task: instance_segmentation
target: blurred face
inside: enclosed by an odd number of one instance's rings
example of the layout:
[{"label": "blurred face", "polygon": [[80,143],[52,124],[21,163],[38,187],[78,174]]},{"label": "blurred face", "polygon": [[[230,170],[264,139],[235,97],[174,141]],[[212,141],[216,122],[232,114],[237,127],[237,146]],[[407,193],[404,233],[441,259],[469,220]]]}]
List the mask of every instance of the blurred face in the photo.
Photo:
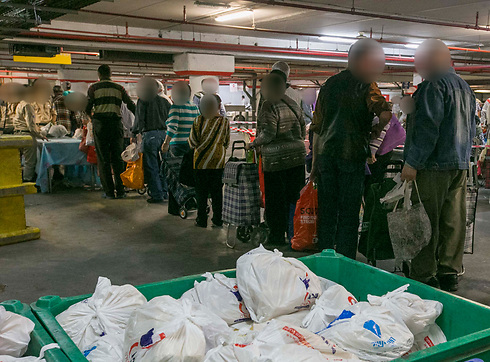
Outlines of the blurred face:
[{"label": "blurred face", "polygon": [[202,89],[204,93],[209,93],[213,94],[218,93],[219,86],[217,80],[213,78],[207,78],[209,79],[205,79],[202,83]]},{"label": "blurred face", "polygon": [[220,114],[219,113],[219,107],[218,100],[212,95],[208,94],[203,96],[200,103],[200,109],[201,115],[207,119],[210,119],[215,117]]},{"label": "blurred face", "polygon": [[141,78],[137,85],[137,94],[140,99],[144,101],[148,101],[151,100],[158,95],[158,84],[154,79],[150,78]]},{"label": "blurred face", "polygon": [[86,109],[87,103],[88,102],[87,98],[83,93],[79,92],[72,92],[65,96],[64,103],[65,101],[65,105],[69,110],[74,111],[83,111]]},{"label": "blurred face", "polygon": [[43,78],[39,78],[34,84],[32,87],[32,96],[34,100],[35,101],[41,103],[47,102],[49,99],[51,95],[51,91],[52,87],[48,80],[47,80]]},{"label": "blurred face", "polygon": [[272,102],[276,102],[280,100],[284,95],[286,91],[286,83],[278,75],[272,74],[268,74],[263,80],[261,86],[261,93],[264,98],[265,99]]},{"label": "blurred face", "polygon": [[365,83],[371,83],[377,81],[383,72],[385,67],[385,56],[382,50],[383,49],[373,48],[373,50],[369,51],[364,54],[358,59],[353,62],[350,68],[353,74],[360,80]]},{"label": "blurred face", "polygon": [[182,105],[188,102],[190,97],[190,93],[188,85],[185,83],[177,83],[172,87],[171,94],[173,102],[178,105]]},{"label": "blurred face", "polygon": [[317,92],[316,94],[316,89],[312,88],[308,88],[304,90],[303,89],[302,99],[305,104],[309,105],[313,105],[315,103]]},{"label": "blurred face", "polygon": [[425,79],[429,78],[430,76],[446,72],[451,66],[451,56],[448,48],[441,40],[430,39],[423,42],[416,51],[414,61],[417,72]]}]

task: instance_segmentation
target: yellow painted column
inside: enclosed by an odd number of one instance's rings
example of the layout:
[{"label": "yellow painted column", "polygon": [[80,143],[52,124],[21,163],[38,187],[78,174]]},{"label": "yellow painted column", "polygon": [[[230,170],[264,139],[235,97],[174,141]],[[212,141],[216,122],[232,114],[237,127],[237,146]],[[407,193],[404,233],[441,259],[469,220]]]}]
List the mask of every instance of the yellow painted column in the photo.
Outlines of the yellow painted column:
[{"label": "yellow painted column", "polygon": [[36,239],[40,238],[40,229],[26,226],[24,195],[31,193],[36,193],[35,183],[22,183],[22,174],[19,153],[19,148],[32,146],[32,139],[30,136],[18,135],[0,135],[0,246],[25,241]]}]

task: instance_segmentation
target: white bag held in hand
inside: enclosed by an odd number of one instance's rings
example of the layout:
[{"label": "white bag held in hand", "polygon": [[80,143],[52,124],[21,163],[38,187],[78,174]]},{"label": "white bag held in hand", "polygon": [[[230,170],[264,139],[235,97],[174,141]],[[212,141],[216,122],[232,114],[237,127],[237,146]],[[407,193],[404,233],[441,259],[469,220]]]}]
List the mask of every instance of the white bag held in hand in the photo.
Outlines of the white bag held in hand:
[{"label": "white bag held in hand", "polygon": [[276,250],[272,252],[261,246],[243,255],[238,259],[236,272],[238,288],[253,320],[260,323],[281,315],[288,314],[301,310],[308,309],[322,293],[321,285],[317,276],[300,261],[294,258],[283,258],[282,253]]},{"label": "white bag held in hand", "polygon": [[22,357],[18,358],[9,356],[0,356],[0,362],[47,362],[44,358],[45,351],[56,348],[60,348],[58,344],[57,343],[53,343],[44,346],[41,348],[39,357],[32,356]]},{"label": "white bag held in hand", "polygon": [[217,272],[214,276],[210,273],[205,273],[203,276],[207,279],[201,282],[195,282],[194,287],[194,293],[192,289],[183,294],[181,299],[190,298],[192,302],[197,302],[205,306],[229,324],[232,324],[250,320],[250,315],[238,290],[235,278],[229,278]]},{"label": "white bag held in hand", "polygon": [[370,295],[368,295],[368,300],[371,305],[382,306],[391,311],[398,316],[402,318],[405,323],[412,333],[412,334],[417,335],[421,333],[426,333],[431,325],[433,325],[442,312],[443,306],[441,302],[430,300],[425,300],[414,294],[406,292],[410,284],[407,284],[381,297]]},{"label": "white bag held in hand", "polygon": [[130,319],[126,330],[123,350],[125,362],[135,362],[144,361],[148,362],[165,361],[174,361],[199,362],[203,360],[207,351],[224,343],[231,330],[224,321],[202,305],[186,300],[176,300],[169,296],[160,296],[153,299],[133,313]]},{"label": "white bag held in hand", "polygon": [[93,124],[94,123],[90,122],[85,126],[87,127],[86,142],[86,146],[93,146],[95,145],[93,128]]},{"label": "white bag held in hand", "polygon": [[393,179],[393,181],[397,183],[396,184],[384,197],[380,199],[380,203],[383,204],[388,204],[396,202],[404,198],[404,191],[405,193],[404,186],[405,186],[403,181],[401,181],[401,173],[398,173]]},{"label": "white bag held in hand", "polygon": [[35,326],[34,322],[27,318],[18,314],[7,311],[3,306],[0,306],[0,355],[6,355],[14,357],[20,357],[26,352],[30,339],[30,334],[33,330]]},{"label": "white bag held in hand", "polygon": [[56,317],[57,321],[61,325],[68,335],[81,350],[85,350],[96,342],[102,336],[108,334],[112,335],[124,332],[128,320],[132,312],[138,308],[146,302],[146,298],[132,285],[112,286],[110,280],[100,276],[94,294],[90,297],[71,306]]},{"label": "white bag held in hand", "polygon": [[54,125],[49,129],[48,134],[54,138],[61,138],[67,135],[68,133],[67,129],[62,125]]},{"label": "white bag held in hand", "polygon": [[361,302],[345,310],[324,330],[318,333],[321,336],[363,359],[371,361],[387,361],[395,359],[408,352],[412,347],[414,340],[414,336],[402,321],[394,316],[390,311],[383,307],[372,306],[365,302]]},{"label": "white bag held in hand", "polygon": [[124,334],[115,334],[113,335],[105,335],[103,336],[91,346],[88,347],[83,353],[87,360],[91,362],[103,362],[114,361],[121,362],[123,359],[123,344]]},{"label": "white bag held in hand", "polygon": [[139,155],[140,150],[138,144],[136,143],[131,143],[131,144],[127,146],[125,150],[122,152],[121,156],[124,162],[134,162],[138,160],[140,156]]},{"label": "white bag held in hand", "polygon": [[405,192],[403,209],[397,211],[398,202],[395,204],[394,211],[387,214],[389,233],[396,261],[407,261],[411,260],[417,256],[421,250],[429,244],[431,238],[432,230],[430,220],[421,201],[416,181],[413,182],[418,196],[419,203],[411,206],[411,191],[408,182],[404,181],[404,192]]},{"label": "white bag held in hand", "polygon": [[302,324],[303,327],[315,333],[325,329],[332,321],[338,317],[343,310],[357,303],[356,298],[341,285],[334,285],[327,289],[316,301],[308,315],[303,319]]}]

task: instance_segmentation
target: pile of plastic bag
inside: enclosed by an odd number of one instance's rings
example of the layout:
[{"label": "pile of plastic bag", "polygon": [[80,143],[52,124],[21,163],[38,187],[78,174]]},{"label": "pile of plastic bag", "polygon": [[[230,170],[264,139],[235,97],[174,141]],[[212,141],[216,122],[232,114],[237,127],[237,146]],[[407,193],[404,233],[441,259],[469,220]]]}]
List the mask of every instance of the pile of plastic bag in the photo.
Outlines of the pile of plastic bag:
[{"label": "pile of plastic bag", "polygon": [[44,362],[43,356],[46,350],[60,347],[56,344],[51,344],[43,347],[39,357],[21,357],[26,353],[30,340],[30,335],[36,325],[28,318],[12,312],[6,311],[4,307],[0,305],[0,362]]},{"label": "pile of plastic bag", "polygon": [[442,303],[426,300],[407,292],[408,284],[382,296],[369,295],[366,301],[360,301],[342,285],[317,276],[302,262],[293,258],[286,258],[278,251],[269,251],[261,246],[240,257],[237,262],[236,278],[229,278],[221,274],[204,273],[205,280],[198,282],[178,299],[165,295],[148,300],[133,286],[112,286],[107,278],[100,278],[93,296],[72,306],[56,317],[58,321],[90,362],[153,362],[157,361],[214,362],[236,361],[245,362],[358,361],[387,361],[445,342],[446,338],[435,322],[442,311]]}]

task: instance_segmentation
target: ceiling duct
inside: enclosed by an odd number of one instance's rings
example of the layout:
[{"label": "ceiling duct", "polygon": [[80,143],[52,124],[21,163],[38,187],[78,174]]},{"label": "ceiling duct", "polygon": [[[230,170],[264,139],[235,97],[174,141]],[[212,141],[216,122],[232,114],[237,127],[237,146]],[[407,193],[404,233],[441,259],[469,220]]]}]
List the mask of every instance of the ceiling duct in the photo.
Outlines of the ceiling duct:
[{"label": "ceiling duct", "polygon": [[100,50],[99,53],[100,60],[107,61],[115,61],[122,62],[120,61],[137,62],[147,63],[164,64],[173,64],[173,55],[171,54],[158,53],[140,52],[127,51],[105,50]]},{"label": "ceiling duct", "polygon": [[37,44],[9,44],[9,54],[16,56],[26,56],[49,57],[53,57],[61,52],[61,48],[56,46]]}]

